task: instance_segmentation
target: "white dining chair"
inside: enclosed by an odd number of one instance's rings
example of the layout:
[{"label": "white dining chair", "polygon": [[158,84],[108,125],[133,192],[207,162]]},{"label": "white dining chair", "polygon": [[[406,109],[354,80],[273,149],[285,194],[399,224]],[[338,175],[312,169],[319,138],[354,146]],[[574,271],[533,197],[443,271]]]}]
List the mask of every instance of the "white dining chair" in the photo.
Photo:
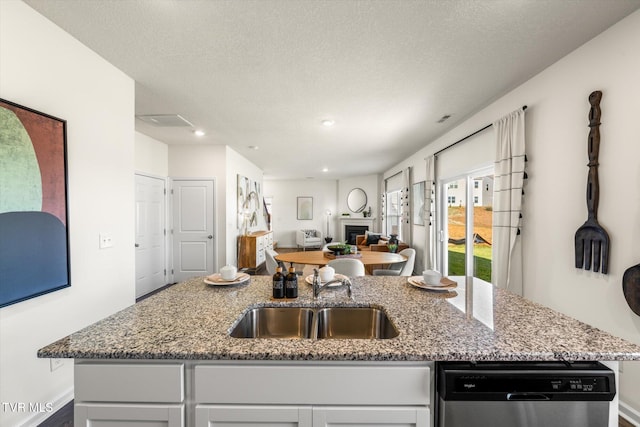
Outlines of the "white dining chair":
[{"label": "white dining chair", "polygon": [[269,275],[274,275],[278,266],[278,262],[275,258],[278,254],[275,250],[269,249],[268,248],[265,252],[266,258],[266,268]]},{"label": "white dining chair", "polygon": [[335,259],[328,262],[328,265],[335,269],[335,273],[344,275],[349,277],[358,276],[365,276],[365,268],[363,263],[359,259],[347,258],[342,259]]},{"label": "white dining chair", "polygon": [[415,257],[416,253],[415,249],[411,248],[407,248],[398,253],[404,256],[408,259],[404,263],[400,263],[392,264],[390,268],[386,269],[376,269],[371,273],[375,276],[412,276],[415,263]]}]

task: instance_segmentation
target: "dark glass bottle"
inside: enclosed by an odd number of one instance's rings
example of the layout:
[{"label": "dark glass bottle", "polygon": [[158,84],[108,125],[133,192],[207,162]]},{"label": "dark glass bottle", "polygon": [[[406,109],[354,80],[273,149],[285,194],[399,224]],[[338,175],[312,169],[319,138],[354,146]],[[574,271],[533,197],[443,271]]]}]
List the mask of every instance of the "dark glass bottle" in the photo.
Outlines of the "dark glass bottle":
[{"label": "dark glass bottle", "polygon": [[282,268],[277,266],[276,272],[273,276],[272,284],[273,294],[273,298],[281,299],[285,297],[285,289],[284,287],[285,277],[282,273]]},{"label": "dark glass bottle", "polygon": [[286,298],[298,298],[298,287],[297,276],[294,267],[290,267],[287,275],[285,279],[285,292]]}]

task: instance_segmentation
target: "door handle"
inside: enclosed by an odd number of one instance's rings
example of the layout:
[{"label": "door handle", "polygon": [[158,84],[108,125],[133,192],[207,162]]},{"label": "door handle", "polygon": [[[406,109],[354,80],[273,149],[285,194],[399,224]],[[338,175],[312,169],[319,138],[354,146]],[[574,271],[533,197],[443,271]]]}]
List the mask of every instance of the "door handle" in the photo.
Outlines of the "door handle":
[{"label": "door handle", "polygon": [[135,243],[135,246],[136,248],[140,246],[138,243]]},{"label": "door handle", "polygon": [[538,393],[528,393],[525,392],[521,393],[507,393],[507,400],[512,401],[529,401],[533,400],[537,401],[544,400],[550,400],[548,396]]},{"label": "door handle", "polygon": [[213,236],[212,235],[208,235],[207,238],[209,239],[213,239]]}]

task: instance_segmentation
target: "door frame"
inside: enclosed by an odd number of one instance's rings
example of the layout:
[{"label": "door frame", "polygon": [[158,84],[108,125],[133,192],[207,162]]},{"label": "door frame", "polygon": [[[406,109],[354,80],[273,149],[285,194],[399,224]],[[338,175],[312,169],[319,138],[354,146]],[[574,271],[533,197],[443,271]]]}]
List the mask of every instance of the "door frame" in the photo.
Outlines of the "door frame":
[{"label": "door frame", "polygon": [[[170,178],[168,177],[140,171],[134,171],[134,186],[135,184],[135,178],[137,175],[164,181],[164,189],[165,187],[164,196],[164,227],[165,231],[164,238],[164,254],[165,254],[163,262],[166,273],[165,276],[165,286],[170,283],[173,283],[173,276],[170,269],[171,263],[170,252],[171,248],[170,229],[171,222],[170,221]],[[134,281],[134,287],[135,285],[135,279]],[[135,194],[134,199],[135,201]]]},{"label": "door frame", "polygon": [[174,201],[174,197],[168,197],[174,194],[174,181],[212,181],[213,185],[213,208],[212,212],[213,216],[213,255],[213,270],[218,272],[218,254],[220,249],[218,236],[222,235],[218,229],[217,212],[218,206],[216,181],[216,177],[184,177],[179,176],[175,177],[168,177],[167,198],[168,196],[167,204],[168,216],[167,215],[168,227],[168,250],[167,254],[168,264],[168,273],[167,277],[170,283],[175,283],[174,272],[174,253],[173,249],[174,245],[174,219],[173,215]]}]

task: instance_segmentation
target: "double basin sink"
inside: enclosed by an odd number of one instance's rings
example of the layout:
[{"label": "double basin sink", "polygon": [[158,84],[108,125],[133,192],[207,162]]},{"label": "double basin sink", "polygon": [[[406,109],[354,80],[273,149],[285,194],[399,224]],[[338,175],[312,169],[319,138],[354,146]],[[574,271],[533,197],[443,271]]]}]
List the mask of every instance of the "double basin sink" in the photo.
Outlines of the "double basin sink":
[{"label": "double basin sink", "polygon": [[291,307],[260,307],[251,309],[244,314],[230,332],[230,336],[236,338],[331,339],[389,339],[398,336],[398,330],[388,317],[383,309],[372,307],[332,307],[314,308],[289,306]]}]

